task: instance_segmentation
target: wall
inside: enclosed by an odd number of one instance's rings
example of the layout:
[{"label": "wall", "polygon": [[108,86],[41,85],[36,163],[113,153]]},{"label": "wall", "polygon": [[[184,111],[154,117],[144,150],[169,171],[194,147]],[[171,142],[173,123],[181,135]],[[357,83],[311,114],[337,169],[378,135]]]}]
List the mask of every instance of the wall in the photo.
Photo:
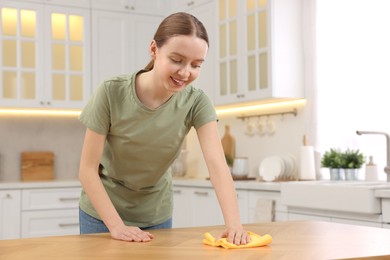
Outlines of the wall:
[{"label": "wall", "polygon": [[79,161],[85,128],[77,119],[75,116],[70,117],[48,116],[34,116],[0,115],[0,181],[19,181],[21,176],[21,166],[20,153],[23,151],[52,151],[55,155],[55,177],[58,179],[72,179],[77,178],[78,173]]},{"label": "wall", "polygon": [[[270,134],[258,135],[257,133],[252,136],[245,134],[245,128],[246,124],[242,119],[238,119],[239,114],[220,115],[218,126],[221,139],[225,132],[225,125],[230,125],[230,131],[236,140],[236,157],[245,156],[249,158],[250,172],[249,177],[258,177],[258,168],[261,162],[265,157],[270,156],[289,154],[294,156],[299,168],[299,152],[303,142],[303,134],[309,136],[309,145],[310,143],[310,136],[313,136],[313,128],[309,126],[311,120],[308,120],[308,112],[307,106],[296,107],[298,111],[297,117],[293,115],[277,116],[272,116],[275,123],[276,129],[275,134]],[[186,176],[193,178],[204,178],[208,177],[208,173],[197,138],[196,133],[193,129],[189,134],[187,140],[187,148],[189,152],[187,156],[187,171]],[[271,110],[263,111],[251,112],[251,114],[267,113]]]}]

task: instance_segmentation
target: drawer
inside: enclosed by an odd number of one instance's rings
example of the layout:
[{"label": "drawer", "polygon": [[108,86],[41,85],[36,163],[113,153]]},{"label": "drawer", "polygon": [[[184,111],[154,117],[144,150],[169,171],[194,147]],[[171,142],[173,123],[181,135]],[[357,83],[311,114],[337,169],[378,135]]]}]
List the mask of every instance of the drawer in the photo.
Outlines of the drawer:
[{"label": "drawer", "polygon": [[79,234],[79,218],[78,209],[69,209],[67,210],[60,210],[38,211],[34,211],[22,212],[22,226],[21,228],[22,232],[21,237],[23,238],[50,236],[73,235]]},{"label": "drawer", "polygon": [[31,210],[59,209],[65,209],[78,208],[79,203],[79,199],[81,191],[81,188],[55,188],[51,189],[30,189],[22,191],[22,211]]}]

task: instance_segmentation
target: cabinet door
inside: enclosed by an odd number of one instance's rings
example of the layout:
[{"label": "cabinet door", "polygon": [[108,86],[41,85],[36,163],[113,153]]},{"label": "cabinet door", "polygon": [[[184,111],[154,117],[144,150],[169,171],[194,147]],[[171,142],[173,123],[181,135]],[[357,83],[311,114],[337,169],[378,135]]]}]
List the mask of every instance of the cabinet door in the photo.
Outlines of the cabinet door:
[{"label": "cabinet door", "polygon": [[149,52],[149,47],[153,38],[154,34],[163,18],[159,16],[135,15],[131,15],[131,21],[132,27],[130,32],[131,44],[131,56],[130,60],[133,62],[131,69],[133,71],[137,71],[144,68],[149,62],[151,60]]},{"label": "cabinet door", "polygon": [[168,5],[162,1],[164,0],[150,0],[146,1],[142,0],[92,0],[91,4],[93,9],[117,11],[136,14],[149,14],[158,15],[162,16],[165,15],[165,6]]},{"label": "cabinet door", "polygon": [[237,197],[239,206],[240,218],[242,224],[250,223],[249,222],[249,212],[248,207],[249,209],[248,198],[248,191],[244,190],[238,190],[237,193]]},{"label": "cabinet door", "polygon": [[92,61],[93,89],[97,88],[100,83],[105,79],[114,76],[131,72],[130,44],[132,43],[129,36],[130,32],[130,26],[129,15],[124,13],[100,11],[98,10],[92,10],[92,54],[93,52]]},{"label": "cabinet door", "polygon": [[14,1],[27,2],[32,2],[44,4],[48,4],[65,6],[72,7],[78,7],[89,8],[90,6],[90,1],[96,1],[94,0],[65,0],[67,1],[59,0],[16,0]]},{"label": "cabinet door", "polygon": [[191,218],[193,226],[201,226],[220,225],[224,225],[224,220],[215,192],[212,188],[194,188],[192,192],[191,204],[192,206],[191,210],[192,214]]},{"label": "cabinet door", "polygon": [[244,97],[240,88],[244,83],[239,79],[241,67],[239,65],[239,50],[243,50],[242,43],[242,30],[238,28],[244,28],[240,24],[239,14],[241,13],[239,8],[243,7],[239,3],[239,1],[221,0],[218,7],[218,36],[219,40],[218,69],[219,73],[218,78],[219,78],[218,91],[216,94],[216,104],[232,103],[238,99],[243,99]]},{"label": "cabinet door", "polygon": [[206,29],[208,34],[209,40],[209,49],[204,63],[201,67],[201,71],[199,76],[194,83],[194,86],[198,88],[203,90],[210,98],[213,102],[215,98],[216,78],[215,72],[216,60],[216,55],[218,48],[216,44],[215,29],[215,21],[216,23],[215,14],[215,2],[209,2],[209,3],[191,8],[187,11],[196,17],[202,22]]},{"label": "cabinet door", "polygon": [[45,28],[46,36],[45,40],[46,44],[45,77],[44,85],[45,91],[45,99],[42,101],[44,106],[52,106],[58,108],[81,108],[85,105],[91,94],[90,81],[90,29],[89,12],[83,9],[79,9],[50,6],[45,6],[45,18],[46,24]]},{"label": "cabinet door", "polygon": [[20,106],[33,107],[40,107],[39,103],[42,98],[40,90],[42,86],[43,58],[43,10],[41,6],[32,4],[8,1],[2,1],[0,4],[0,68],[0,98],[2,106],[9,107],[16,107]]},{"label": "cabinet door", "polygon": [[185,227],[190,227],[192,226],[191,221],[191,188],[185,187],[180,187],[174,186],[173,189],[173,198],[174,202],[173,215],[173,222],[172,224],[174,228]]},{"label": "cabinet door", "polygon": [[172,6],[171,8],[172,12],[183,11],[188,11],[190,10],[206,3],[213,2],[212,0],[173,0],[172,2]]},{"label": "cabinet door", "polygon": [[68,209],[66,210],[50,210],[28,211],[22,212],[22,228],[21,237],[24,238],[51,236],[71,235],[75,235],[79,234],[79,222],[78,209]]},{"label": "cabinet door", "polygon": [[20,216],[21,208],[21,194],[19,190],[5,190],[0,192],[0,239],[15,239],[20,238],[20,224],[21,214]]},{"label": "cabinet door", "polygon": [[281,204],[280,192],[268,191],[248,191],[249,200],[248,198],[249,210],[249,223],[264,222],[280,220],[275,217],[280,217],[282,221],[287,217],[283,217],[283,215],[287,214],[287,207]]}]

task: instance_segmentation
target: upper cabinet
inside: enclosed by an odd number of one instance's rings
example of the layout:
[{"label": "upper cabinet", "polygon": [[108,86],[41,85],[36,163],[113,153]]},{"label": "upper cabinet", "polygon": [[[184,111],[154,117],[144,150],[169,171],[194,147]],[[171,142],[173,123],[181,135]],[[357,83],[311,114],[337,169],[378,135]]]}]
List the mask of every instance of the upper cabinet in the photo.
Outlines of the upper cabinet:
[{"label": "upper cabinet", "polygon": [[[105,1],[107,5],[112,4],[116,10],[126,1],[121,0],[115,1],[108,1],[100,0],[98,1],[93,1],[92,20],[92,68],[93,78],[92,82],[93,88],[96,88],[104,79],[121,74],[128,74],[143,69],[150,62],[149,47],[159,23],[164,19],[164,14],[156,15],[153,10],[150,14],[136,13],[141,8],[136,8],[134,12],[130,12],[114,10],[110,11],[102,11],[100,9]],[[144,4],[149,5],[160,6],[163,2],[159,0],[145,1]],[[132,1],[134,2],[141,3],[141,1]],[[99,1],[99,6],[96,5]]]},{"label": "upper cabinet", "polygon": [[215,101],[215,90],[217,78],[216,77],[216,68],[217,64],[216,59],[216,54],[218,49],[216,35],[215,31],[216,27],[215,25],[216,21],[216,5],[215,1],[209,0],[197,0],[190,1],[174,0],[171,10],[172,13],[176,12],[183,11],[187,12],[193,15],[199,19],[205,27],[207,31],[209,40],[209,47],[207,55],[205,61],[201,67],[201,71],[199,76],[193,84],[196,87],[203,90],[210,98],[211,100]]},{"label": "upper cabinet", "polygon": [[89,32],[89,9],[35,3],[16,1],[0,1],[1,18],[0,23],[0,95],[1,107],[55,108],[81,108],[89,97],[90,91],[90,58],[88,50],[90,45]]},{"label": "upper cabinet", "polygon": [[218,66],[219,81],[215,101],[217,105],[221,105],[257,101],[269,99],[287,99],[303,97],[303,50],[302,27],[302,5],[301,0],[248,0],[244,1],[228,0],[218,0],[218,27],[217,31],[219,43]]},{"label": "upper cabinet", "polygon": [[149,1],[141,0],[91,0],[91,4],[93,9],[98,9],[106,11],[115,11],[131,13],[140,14],[144,14],[165,15],[165,7],[168,5],[162,0],[147,0]]}]

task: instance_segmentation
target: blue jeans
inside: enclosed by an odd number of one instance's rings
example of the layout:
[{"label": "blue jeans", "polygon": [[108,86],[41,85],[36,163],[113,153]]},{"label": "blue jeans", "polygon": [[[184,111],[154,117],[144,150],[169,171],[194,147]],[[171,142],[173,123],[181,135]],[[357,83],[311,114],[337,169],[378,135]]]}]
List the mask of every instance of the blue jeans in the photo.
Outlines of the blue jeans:
[{"label": "blue jeans", "polygon": [[[80,208],[79,211],[80,233],[81,234],[104,233],[110,232],[104,223],[104,222],[89,215],[82,210]],[[145,230],[161,229],[168,228],[172,228],[172,218],[171,218],[167,220],[167,221],[157,225],[148,227],[143,227],[140,229]]]}]

